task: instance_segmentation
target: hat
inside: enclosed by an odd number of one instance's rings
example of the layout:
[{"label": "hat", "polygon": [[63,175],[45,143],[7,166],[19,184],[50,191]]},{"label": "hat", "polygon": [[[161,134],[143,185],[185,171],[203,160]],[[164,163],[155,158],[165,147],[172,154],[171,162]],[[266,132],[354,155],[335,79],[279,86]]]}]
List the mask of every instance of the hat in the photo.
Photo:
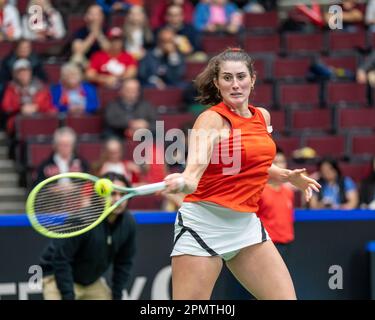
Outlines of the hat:
[{"label": "hat", "polygon": [[123,37],[123,33],[121,28],[117,27],[113,27],[108,31],[107,36],[110,39],[118,38],[122,38]]},{"label": "hat", "polygon": [[31,69],[31,65],[29,61],[30,60],[24,59],[17,59],[13,66],[13,71],[16,71],[22,69]]}]

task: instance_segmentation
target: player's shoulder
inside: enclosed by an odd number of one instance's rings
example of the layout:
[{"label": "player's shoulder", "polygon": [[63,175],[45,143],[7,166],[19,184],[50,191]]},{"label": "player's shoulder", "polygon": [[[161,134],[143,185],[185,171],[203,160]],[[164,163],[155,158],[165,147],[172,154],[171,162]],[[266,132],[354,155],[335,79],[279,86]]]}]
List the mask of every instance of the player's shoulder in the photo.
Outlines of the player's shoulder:
[{"label": "player's shoulder", "polygon": [[199,129],[197,128],[212,129],[219,129],[223,128],[224,122],[224,120],[222,116],[218,113],[212,110],[208,109],[200,114],[197,118],[194,125],[194,128]]},{"label": "player's shoulder", "polygon": [[256,107],[256,109],[260,111],[262,114],[268,126],[271,124],[271,117],[270,112],[266,109],[262,107]]}]

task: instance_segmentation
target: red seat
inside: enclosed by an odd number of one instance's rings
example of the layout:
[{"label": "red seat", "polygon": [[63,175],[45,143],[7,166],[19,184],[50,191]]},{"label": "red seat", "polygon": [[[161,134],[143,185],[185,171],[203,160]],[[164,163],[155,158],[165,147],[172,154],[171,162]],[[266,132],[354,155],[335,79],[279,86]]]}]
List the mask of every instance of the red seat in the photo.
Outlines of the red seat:
[{"label": "red seat", "polygon": [[311,53],[315,54],[320,52],[324,49],[323,42],[323,36],[321,33],[307,34],[292,33],[288,33],[285,37],[286,43],[286,50],[288,54],[295,53]]},{"label": "red seat", "polygon": [[252,31],[277,31],[279,23],[278,16],[278,12],[276,11],[269,11],[271,12],[267,12],[259,14],[249,13],[245,13],[244,18],[244,25],[247,30]]},{"label": "red seat", "polygon": [[373,31],[370,35],[370,39],[372,47],[375,48],[375,34]]},{"label": "red seat", "polygon": [[285,112],[283,111],[270,111],[271,117],[271,124],[273,128],[273,131],[277,133],[283,133],[285,130]]},{"label": "red seat", "polygon": [[260,35],[248,36],[246,37],[244,46],[245,50],[249,52],[250,53],[268,53],[277,54],[280,50],[280,39],[278,35],[276,34],[273,34],[269,35]]},{"label": "red seat", "polygon": [[328,109],[322,110],[319,109],[315,110],[294,110],[292,116],[292,129],[295,130],[327,130],[327,131],[331,129],[331,110],[326,110]]},{"label": "red seat", "polygon": [[293,105],[302,106],[307,106],[314,107],[320,104],[319,88],[319,84],[280,84],[279,89],[279,102],[282,107],[289,106],[295,106]]},{"label": "red seat", "polygon": [[132,210],[161,210],[161,208],[163,201],[163,197],[155,195],[147,195],[145,196],[135,197],[131,199],[130,199],[128,208]]},{"label": "red seat", "polygon": [[305,78],[309,68],[311,64],[310,58],[276,58],[274,65],[274,77],[278,79],[283,78],[292,78],[290,79],[298,78],[300,79]]},{"label": "red seat", "polygon": [[47,75],[49,82],[54,84],[59,82],[60,80],[61,65],[59,64],[45,64],[44,67],[44,69]]},{"label": "red seat", "polygon": [[375,153],[375,139],[374,135],[362,135],[358,136],[353,136],[352,141],[352,153],[356,155],[364,155],[373,156]]},{"label": "red seat", "polygon": [[329,66],[331,66],[337,68],[342,68],[355,72],[357,68],[357,60],[355,56],[340,56],[336,57],[323,57],[321,58],[322,62]]},{"label": "red seat", "polygon": [[347,104],[366,105],[367,103],[366,89],[366,85],[354,83],[329,83],[327,90],[327,102],[329,105],[340,104]]},{"label": "red seat", "polygon": [[115,100],[118,96],[118,90],[109,89],[101,87],[99,87],[98,92],[99,99],[101,108],[105,108],[109,103]]},{"label": "red seat", "polygon": [[14,43],[6,41],[1,41],[0,44],[0,59],[2,59],[8,55],[14,47]]},{"label": "red seat", "polygon": [[164,114],[159,116],[158,119],[160,121],[164,121],[164,132],[169,131],[167,130],[172,129],[176,128],[181,129],[186,125],[193,122],[196,116],[190,113],[182,113],[180,114]]},{"label": "red seat", "polygon": [[52,136],[54,132],[59,126],[59,120],[57,116],[38,115],[40,116],[26,117],[22,116],[18,116],[16,120],[16,136],[19,141],[27,141],[25,140],[32,137],[43,136]]},{"label": "red seat", "polygon": [[65,125],[72,128],[78,135],[87,134],[99,134],[102,132],[103,126],[103,120],[101,116],[97,115],[83,115],[81,116],[68,116],[65,120]]},{"label": "red seat", "polygon": [[90,164],[91,164],[99,160],[101,155],[102,149],[102,144],[99,142],[80,142],[78,145],[78,155],[88,162]]},{"label": "red seat", "polygon": [[181,88],[173,87],[168,87],[168,88],[161,90],[154,88],[144,88],[144,95],[145,99],[151,103],[155,107],[166,106],[164,107],[180,109],[183,103],[183,91]]},{"label": "red seat", "polygon": [[343,136],[321,136],[317,137],[308,137],[303,145],[313,149],[317,152],[318,156],[333,156],[338,157],[336,156],[342,157],[345,153],[345,140]]},{"label": "red seat", "polygon": [[359,182],[367,176],[369,172],[368,172],[369,167],[367,163],[362,163],[358,164],[352,163],[340,162],[340,164],[339,165],[343,175],[345,176],[349,176],[350,177],[357,182]]},{"label": "red seat", "polygon": [[341,32],[337,31],[328,33],[328,43],[330,52],[341,51],[351,51],[355,48],[365,48],[366,44],[366,37],[365,32],[361,30],[362,31],[356,32]]},{"label": "red seat", "polygon": [[273,89],[271,84],[260,84],[255,86],[254,92],[251,93],[250,98],[250,103],[254,104],[256,106],[270,107],[274,105],[273,96]]},{"label": "red seat", "polygon": [[186,71],[184,77],[185,80],[190,81],[196,78],[197,75],[205,69],[206,63],[196,62],[187,62],[186,67]]},{"label": "red seat", "polygon": [[282,149],[287,157],[289,157],[292,155],[293,151],[300,148],[300,138],[298,137],[275,137],[274,140],[277,145],[278,146]]},{"label": "red seat", "polygon": [[28,167],[32,169],[36,169],[44,161],[50,156],[53,151],[53,148],[52,144],[30,143],[27,146],[27,161]]},{"label": "red seat", "polygon": [[263,59],[258,58],[254,60],[254,69],[256,73],[257,80],[261,80],[260,81],[264,80],[268,78],[266,72],[266,61]]},{"label": "red seat", "polygon": [[66,40],[62,39],[61,40],[57,40],[39,41],[34,41],[32,45],[33,49],[34,52],[41,55],[57,55],[61,53],[63,48],[66,44]]},{"label": "red seat", "polygon": [[85,26],[85,22],[82,15],[69,15],[67,18],[67,29],[71,35],[72,34],[73,34],[81,28]]},{"label": "red seat", "polygon": [[352,128],[375,128],[375,110],[368,108],[341,108],[338,112],[339,128],[343,129]]},{"label": "red seat", "polygon": [[210,55],[216,54],[224,50],[229,47],[238,47],[240,46],[240,42],[237,36],[228,36],[208,35],[204,35],[202,39],[202,43],[203,51]]},{"label": "red seat", "polygon": [[17,5],[16,5],[19,12],[21,16],[25,14],[27,9],[27,6],[29,2],[29,0],[17,0]]},{"label": "red seat", "polygon": [[121,14],[112,14],[110,18],[110,23],[111,27],[118,27],[123,28],[125,21],[125,15]]}]

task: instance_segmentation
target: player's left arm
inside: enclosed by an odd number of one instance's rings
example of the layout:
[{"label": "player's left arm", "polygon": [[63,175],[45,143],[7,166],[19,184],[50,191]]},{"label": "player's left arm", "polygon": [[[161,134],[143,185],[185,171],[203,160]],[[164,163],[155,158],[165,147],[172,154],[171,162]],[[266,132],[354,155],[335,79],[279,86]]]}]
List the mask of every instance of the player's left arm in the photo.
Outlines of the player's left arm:
[{"label": "player's left arm", "polygon": [[[289,182],[297,188],[304,192],[305,194],[306,201],[309,201],[312,195],[312,190],[319,192],[320,185],[315,179],[309,178],[306,174],[306,168],[292,170],[288,169],[284,169],[272,164],[268,171],[269,177],[270,179],[275,180],[281,182]],[[262,113],[265,119],[267,126],[271,126],[271,118],[270,114],[266,109],[262,108],[258,108]]]}]

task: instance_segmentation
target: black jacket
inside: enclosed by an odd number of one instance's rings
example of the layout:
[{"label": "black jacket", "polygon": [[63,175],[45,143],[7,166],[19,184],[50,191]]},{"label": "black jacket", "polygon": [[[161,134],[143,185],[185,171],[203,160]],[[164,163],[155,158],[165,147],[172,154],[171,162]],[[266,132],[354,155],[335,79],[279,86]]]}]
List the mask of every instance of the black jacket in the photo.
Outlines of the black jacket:
[{"label": "black jacket", "polygon": [[117,218],[112,225],[106,220],[101,223],[93,229],[79,236],[65,239],[53,239],[49,244],[42,254],[40,261],[44,276],[54,275],[56,280],[57,286],[64,300],[69,299],[74,299],[74,283],[86,286],[91,284],[98,280],[107,270],[113,262],[112,293],[113,299],[119,300],[122,296],[122,290],[126,286],[130,276],[130,272],[132,267],[136,249],[135,247],[136,223],[131,213],[127,212]]}]

